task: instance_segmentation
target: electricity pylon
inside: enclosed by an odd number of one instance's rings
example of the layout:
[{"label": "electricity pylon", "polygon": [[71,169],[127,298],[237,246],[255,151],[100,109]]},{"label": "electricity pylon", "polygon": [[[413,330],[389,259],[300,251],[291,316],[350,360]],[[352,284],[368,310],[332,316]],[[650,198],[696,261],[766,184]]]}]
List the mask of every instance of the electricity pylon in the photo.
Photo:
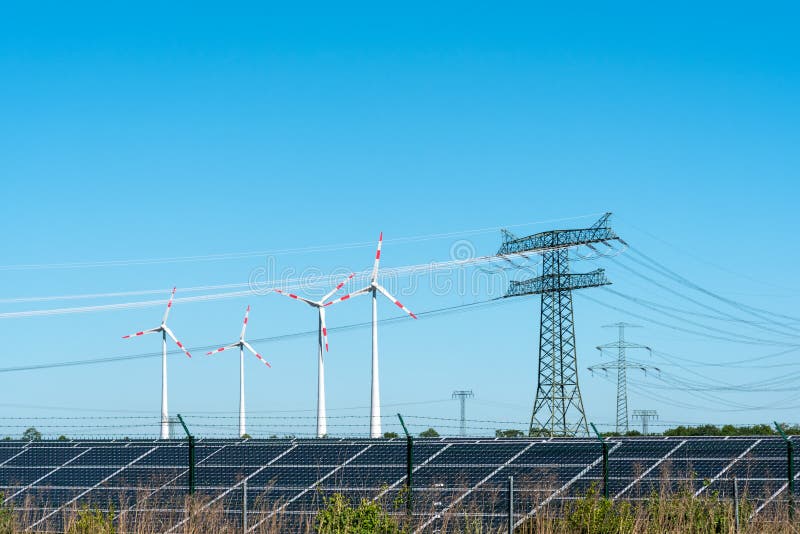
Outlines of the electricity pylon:
[{"label": "electricity pylon", "polygon": [[586,274],[570,274],[568,249],[582,245],[591,246],[595,243],[602,243],[610,247],[608,241],[621,240],[607,224],[611,213],[607,213],[589,228],[547,231],[520,238],[503,230],[503,243],[497,255],[502,256],[532,252],[542,255],[542,276],[519,282],[512,281],[505,297],[541,294],[538,378],[536,394],[529,430],[530,435],[563,436],[588,435],[588,428],[578,383],[578,379],[572,296],[572,290],[611,284],[601,268]]},{"label": "electricity pylon", "polygon": [[646,436],[649,435],[649,422],[651,419],[656,420],[658,419],[657,411],[653,410],[634,410],[632,414],[632,419],[641,419],[642,425],[642,434]]},{"label": "electricity pylon", "polygon": [[452,394],[452,398],[454,399],[458,398],[460,402],[460,433],[461,437],[466,437],[467,433],[466,424],[466,398],[474,398],[474,393],[470,390],[462,390],[458,391],[454,391]]},{"label": "electricity pylon", "polygon": [[625,341],[624,329],[638,327],[639,326],[622,322],[602,326],[606,328],[618,328],[619,334],[618,341],[596,347],[602,354],[605,349],[617,348],[617,362],[593,365],[587,369],[593,372],[600,370],[604,371],[617,370],[617,395],[616,418],[616,432],[625,433],[629,431],[628,419],[627,382],[626,373],[627,369],[639,369],[646,373],[649,368],[660,372],[659,368],[639,362],[627,362],[626,349],[643,349],[652,352],[650,347]]}]

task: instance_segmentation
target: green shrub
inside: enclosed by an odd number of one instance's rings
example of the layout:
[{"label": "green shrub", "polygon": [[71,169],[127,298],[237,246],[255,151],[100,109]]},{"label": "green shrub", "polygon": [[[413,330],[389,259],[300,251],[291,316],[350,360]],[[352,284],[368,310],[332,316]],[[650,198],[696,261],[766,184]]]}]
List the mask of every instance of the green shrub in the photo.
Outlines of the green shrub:
[{"label": "green shrub", "polygon": [[76,521],[68,528],[68,534],[115,534],[116,530],[113,524],[114,510],[113,506],[106,513],[96,508],[90,508],[86,505],[78,511]]},{"label": "green shrub", "polygon": [[22,440],[27,441],[38,441],[42,439],[42,434],[34,427],[29,427],[23,432],[22,436]]},{"label": "green shrub", "polygon": [[585,496],[570,503],[567,507],[565,516],[561,521],[568,532],[587,534],[632,534],[634,531],[635,515],[630,503],[626,501],[620,501],[616,502],[599,496],[596,485],[592,484]]},{"label": "green shrub", "polygon": [[363,498],[358,506],[354,507],[348,498],[341,494],[336,493],[330,497],[323,497],[324,508],[318,512],[315,522],[316,531],[321,534],[398,534],[402,532],[397,522],[383,510],[380,504]]},{"label": "green shrub", "polygon": [[0,493],[0,534],[14,534],[18,532],[15,512],[12,504],[2,503],[6,496],[2,493]]},{"label": "green shrub", "polygon": [[524,437],[525,433],[520,430],[516,429],[499,429],[495,431],[495,436],[501,438],[511,438]]}]

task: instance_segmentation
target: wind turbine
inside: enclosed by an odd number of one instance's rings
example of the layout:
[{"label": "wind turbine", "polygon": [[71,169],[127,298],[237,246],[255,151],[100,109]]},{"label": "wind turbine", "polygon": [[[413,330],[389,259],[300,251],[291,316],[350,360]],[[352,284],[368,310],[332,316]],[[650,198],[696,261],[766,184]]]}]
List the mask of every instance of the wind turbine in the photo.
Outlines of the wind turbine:
[{"label": "wind turbine", "polygon": [[317,419],[317,437],[322,439],[327,433],[325,390],[324,365],[323,344],[326,353],[328,349],[327,329],[325,319],[325,301],[342,288],[349,280],[353,278],[354,274],[350,274],[348,278],[341,282],[333,289],[318,301],[314,301],[304,298],[292,293],[287,293],[281,290],[274,290],[278,293],[288,297],[305,303],[318,310],[318,386]]},{"label": "wind turbine", "polygon": [[240,336],[239,341],[235,343],[219,348],[214,351],[208,352],[207,355],[219,353],[229,349],[239,348],[240,362],[240,392],[239,415],[239,437],[246,435],[245,416],[245,401],[244,378],[244,349],[247,349],[268,367],[272,367],[244,338],[247,325],[250,306],[248,305],[246,311]]},{"label": "wind turbine", "polygon": [[161,404],[161,428],[160,435],[161,439],[169,439],[168,397],[167,382],[167,336],[169,336],[175,343],[187,356],[191,358],[191,354],[166,325],[167,319],[172,306],[176,288],[174,287],[171,294],[165,311],[160,326],[147,330],[140,331],[130,335],[123,336],[124,339],[160,332],[162,335],[162,381]]},{"label": "wind turbine", "polygon": [[418,319],[416,315],[403,305],[382,286],[377,281],[381,255],[382,237],[382,231],[379,238],[370,284],[366,287],[324,304],[327,306],[341,302],[362,294],[371,293],[372,297],[372,356],[371,381],[370,438],[378,438],[382,437],[381,426],[381,413],[379,383],[378,338],[377,329],[377,293],[381,293],[414,319]]}]

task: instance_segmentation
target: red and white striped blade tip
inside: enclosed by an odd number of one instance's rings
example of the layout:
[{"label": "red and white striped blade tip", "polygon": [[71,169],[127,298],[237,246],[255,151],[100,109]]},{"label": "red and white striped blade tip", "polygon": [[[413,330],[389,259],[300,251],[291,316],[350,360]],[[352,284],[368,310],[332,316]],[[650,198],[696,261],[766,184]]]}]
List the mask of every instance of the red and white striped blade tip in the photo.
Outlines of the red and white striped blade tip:
[{"label": "red and white striped blade tip", "polygon": [[142,331],[134,334],[122,336],[122,339],[127,339],[138,336],[144,335],[144,332]]},{"label": "red and white striped blade tip", "polygon": [[271,364],[263,358],[260,354],[256,353],[255,352],[255,356],[261,360],[267,367],[271,368]]},{"label": "red and white striped blade tip", "polygon": [[374,283],[376,281],[378,273],[381,254],[382,236],[382,231],[379,237],[379,241],[377,247],[374,263],[371,275],[371,279]]},{"label": "red and white striped blade tip", "polygon": [[347,300],[351,298],[351,294],[348,294],[336,299],[329,301],[322,306],[326,307],[329,306],[335,303],[340,302]]},{"label": "red and white striped blade tip", "polygon": [[174,286],[170,295],[164,314],[162,318],[162,323],[165,323],[168,317],[171,308],[173,303],[174,296],[176,292],[176,286]]},{"label": "red and white striped blade tip", "polygon": [[367,287],[345,295],[337,299],[327,302],[322,305],[326,307],[333,304],[344,301],[359,295],[367,293],[371,290],[372,286]]},{"label": "red and white striped blade tip", "polygon": [[250,305],[248,305],[246,309],[246,310],[243,321],[243,325],[246,326],[248,322],[248,318],[250,310]]},{"label": "red and white striped blade tip", "polygon": [[154,328],[156,329],[151,329],[137,332],[133,334],[122,336],[122,339],[127,339],[152,333],[154,333],[160,330],[159,328]]},{"label": "red and white striped blade tip", "polygon": [[385,296],[391,300],[396,305],[408,314],[413,318],[416,319],[418,318],[412,311],[407,308],[397,299],[392,295],[384,288],[378,284],[377,289]]},{"label": "red and white striped blade tip", "polygon": [[320,299],[321,302],[325,301],[337,292],[350,280],[355,276],[352,272],[346,279],[342,281],[332,289]]},{"label": "red and white striped blade tip", "polygon": [[187,349],[177,338],[174,334],[169,328],[165,326],[164,329],[169,336],[176,344],[187,356],[191,358],[191,354]]},{"label": "red and white striped blade tip", "polygon": [[271,364],[262,357],[249,343],[243,341],[243,345],[255,356],[266,365],[271,368]]},{"label": "red and white striped blade tip", "polygon": [[310,304],[315,304],[309,300],[305,298],[299,296],[293,293],[289,293],[281,290],[275,289],[275,292],[293,299],[296,300],[304,302]]},{"label": "red and white striped blade tip", "polygon": [[341,289],[346,283],[354,277],[354,273],[351,273],[346,279],[337,284],[332,292],[332,293],[337,291]]},{"label": "red and white striped blade tip", "polygon": [[400,301],[395,300],[395,304],[407,313],[414,319],[418,319],[418,317],[401,303]]}]

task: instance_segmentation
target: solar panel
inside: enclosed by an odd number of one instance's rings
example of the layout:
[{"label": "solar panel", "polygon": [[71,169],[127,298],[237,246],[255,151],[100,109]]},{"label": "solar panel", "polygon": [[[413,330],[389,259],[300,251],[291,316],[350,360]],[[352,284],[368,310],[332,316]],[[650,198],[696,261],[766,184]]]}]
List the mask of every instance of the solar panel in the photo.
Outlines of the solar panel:
[{"label": "solar panel", "polygon": [[[406,480],[406,443],[402,440],[339,439],[335,440],[214,440],[197,440],[195,481],[198,493],[233,517],[241,513],[242,481],[247,479],[249,508],[256,522],[277,511],[296,523],[311,521],[326,497],[339,492],[357,502],[360,498],[379,499],[394,513],[400,513],[395,502]],[[414,497],[418,521],[432,525],[454,510],[489,527],[501,524],[508,498],[506,486],[509,475],[516,479],[516,504],[521,517],[540,508],[563,502],[604,483],[600,441],[581,439],[440,439],[416,439],[414,446]],[[103,508],[148,510],[158,515],[166,530],[184,520],[182,502],[188,491],[188,448],[185,441],[119,441],[0,442],[0,488],[8,501],[30,509],[31,524],[56,524],[61,506],[89,504]],[[733,477],[738,478],[740,491],[761,507],[785,497],[786,445],[782,438],[756,436],[731,438],[690,438],[670,437],[614,438],[609,440],[608,481],[611,497],[641,500],[654,491],[686,489],[730,499]]]}]

